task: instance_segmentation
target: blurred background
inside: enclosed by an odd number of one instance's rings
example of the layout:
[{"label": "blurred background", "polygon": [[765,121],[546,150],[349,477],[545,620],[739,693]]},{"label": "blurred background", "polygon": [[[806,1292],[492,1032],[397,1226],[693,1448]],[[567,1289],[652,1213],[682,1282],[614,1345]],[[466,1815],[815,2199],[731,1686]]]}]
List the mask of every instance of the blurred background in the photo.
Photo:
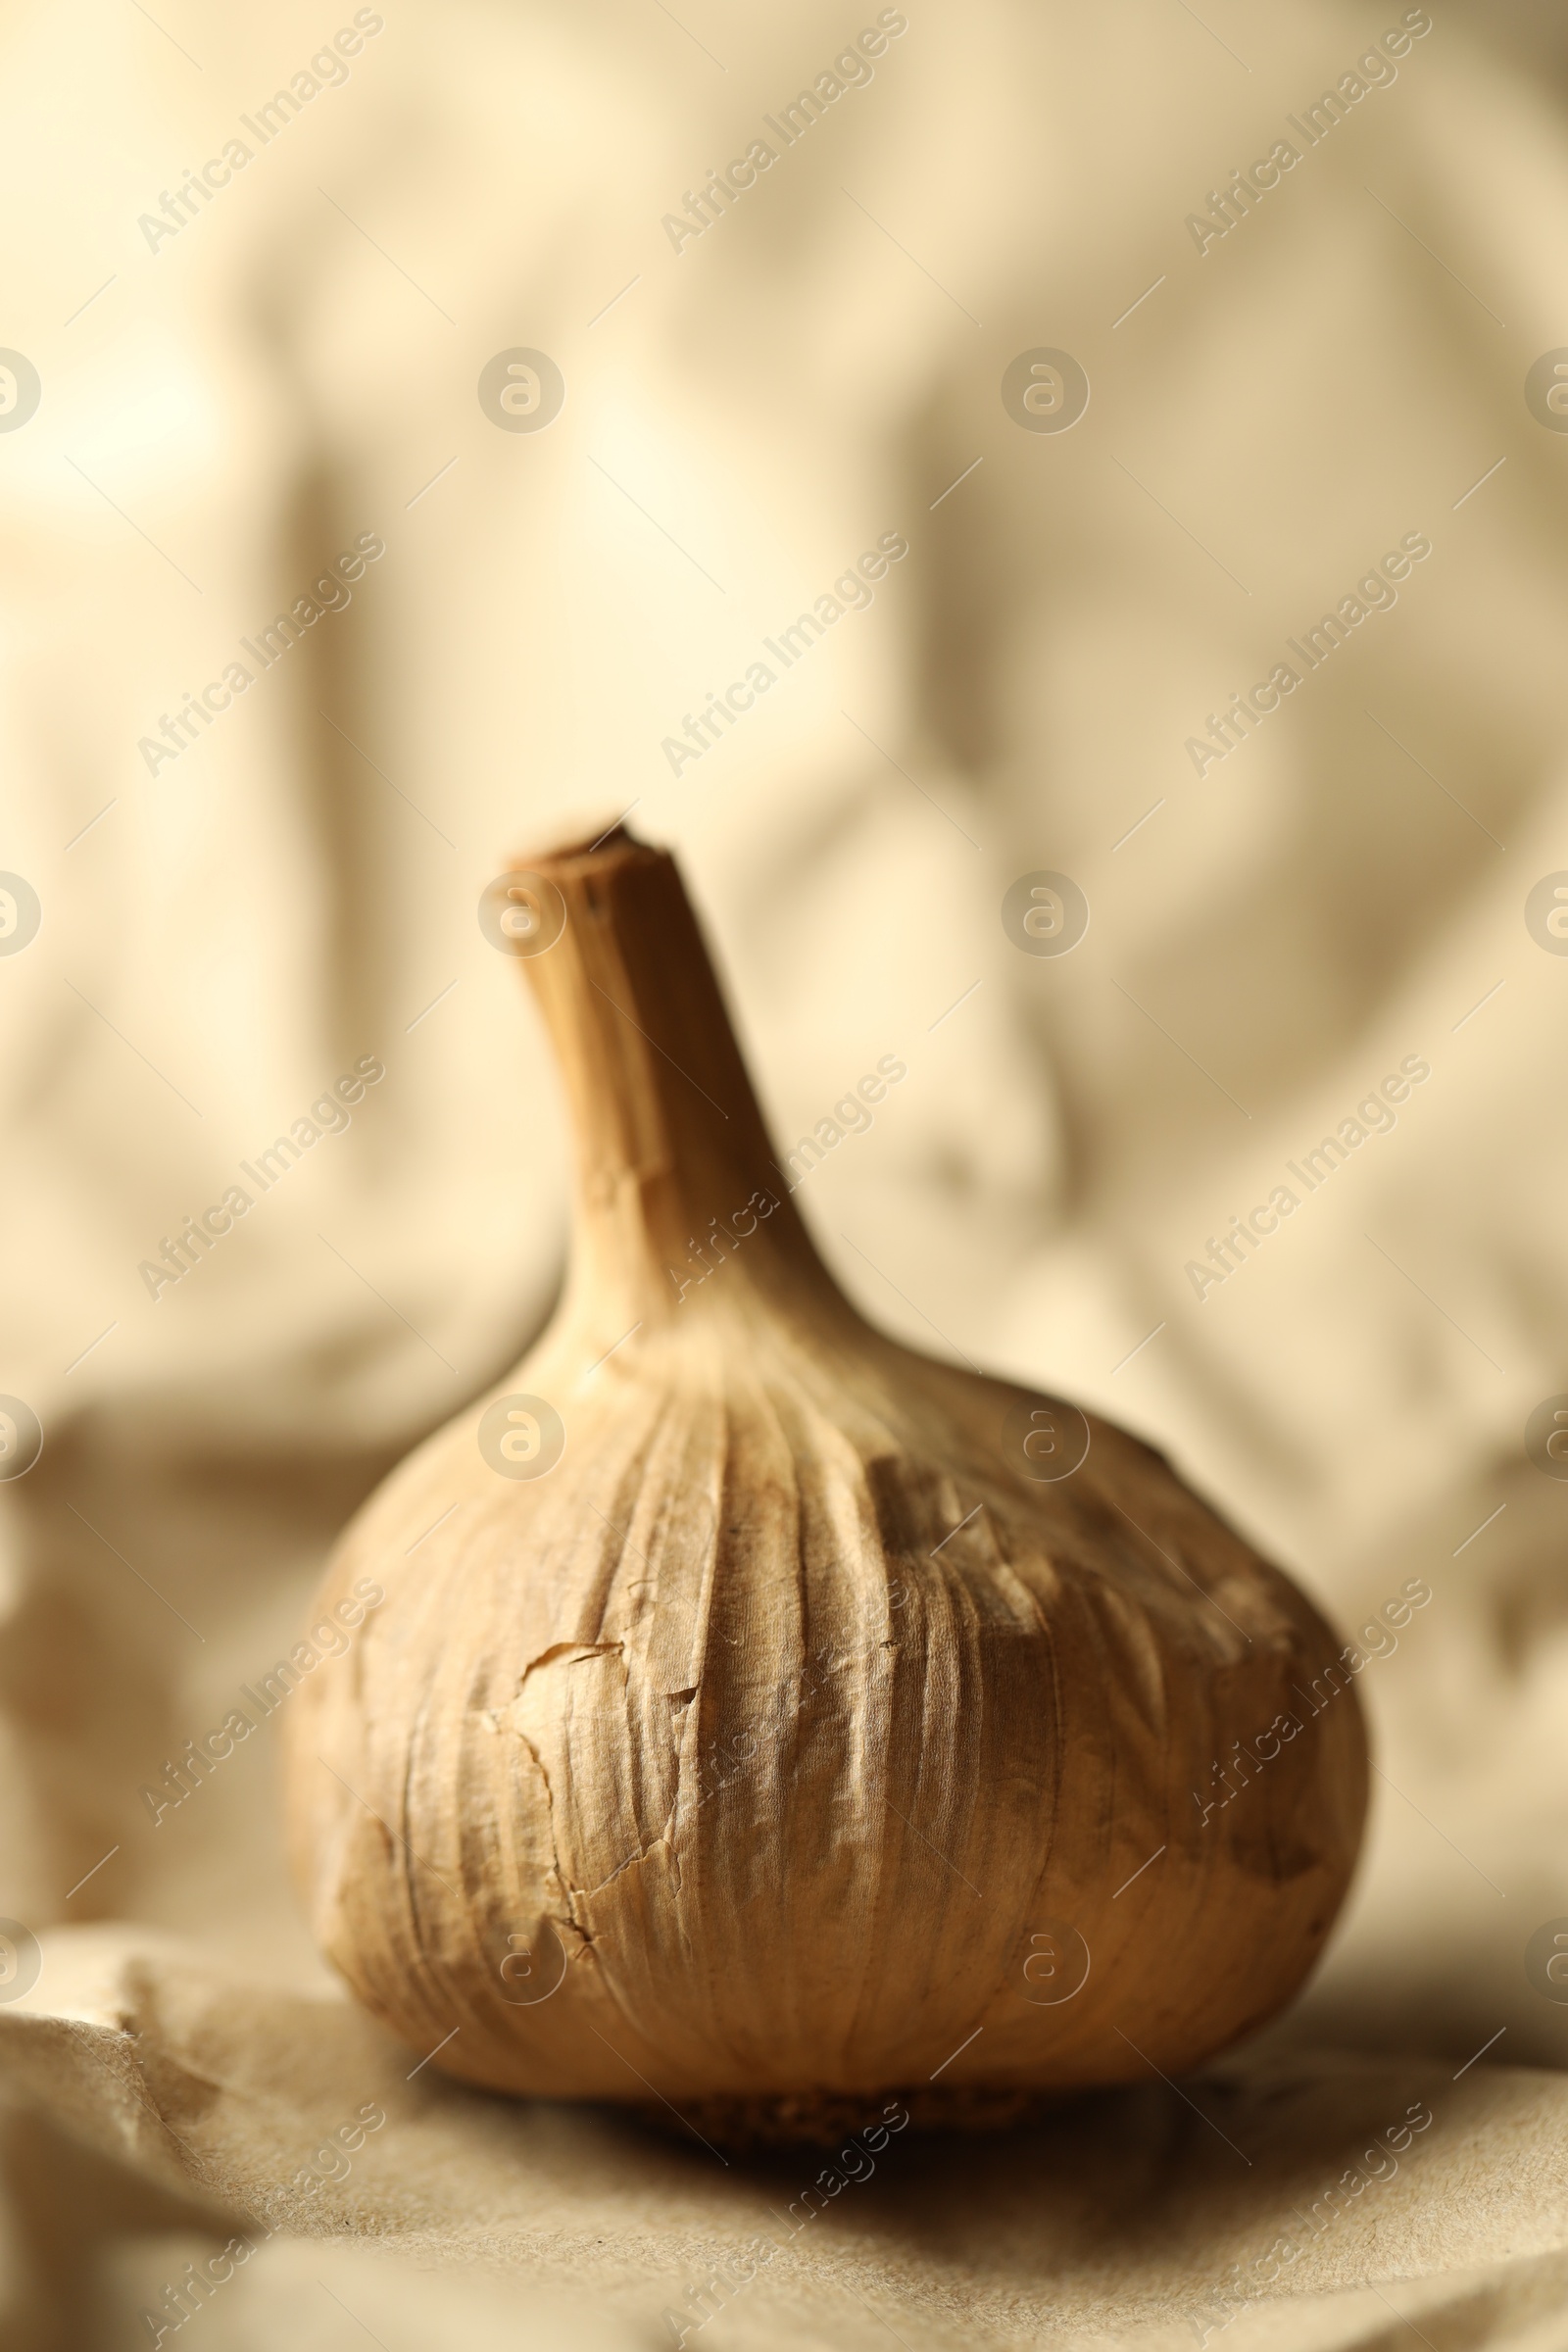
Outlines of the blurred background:
[{"label": "blurred background", "polygon": [[[1291,2032],[1349,2045],[1562,2065],[1568,2021],[1525,1948],[1568,1904],[1568,1465],[1546,1448],[1568,1369],[1562,1051],[1568,1023],[1563,684],[1568,85],[1562,19],[1544,8],[1213,0],[742,13],[723,0],[228,13],[193,0],[94,0],[11,21],[0,173],[13,233],[0,322],[0,495],[6,520],[0,928],[5,1397],[26,1474],[1,1484],[0,1912],[37,1936],[126,1922],[277,1987],[322,1984],[281,1866],[274,1752],[258,1737],[156,1827],[141,1791],[287,1644],[331,1537],[385,1467],[513,1362],[549,1314],[566,1248],[567,1144],[540,1026],[479,906],[507,859],[567,826],[614,819],[677,850],[717,950],[775,1136],[788,1149],[887,1054],[909,1075],[809,1173],[799,1203],[846,1292],[902,1340],[1072,1394],[1150,1437],[1353,1632],[1417,1577],[1433,1595],[1358,1677],[1381,1777],[1356,1894]],[[364,1062],[385,1071],[265,1196],[240,1170]],[[1004,902],[1039,874],[1069,876],[1090,915],[1070,954],[1039,954]],[[144,1270],[236,1183],[255,1204],[172,1282]],[[1283,1186],[1300,1204],[1219,1281],[1210,1246]],[[696,757],[691,721],[760,662],[774,683]],[[1282,662],[1299,679],[1267,714],[1215,727]],[[863,600],[833,584],[893,538],[906,546]],[[808,611],[821,631],[788,666],[765,647]],[[1419,1062],[1392,1125],[1356,1108]],[[1328,1135],[1346,1148],[1315,1190],[1297,1175]],[[1356,588],[1418,540],[1396,593]]]}]

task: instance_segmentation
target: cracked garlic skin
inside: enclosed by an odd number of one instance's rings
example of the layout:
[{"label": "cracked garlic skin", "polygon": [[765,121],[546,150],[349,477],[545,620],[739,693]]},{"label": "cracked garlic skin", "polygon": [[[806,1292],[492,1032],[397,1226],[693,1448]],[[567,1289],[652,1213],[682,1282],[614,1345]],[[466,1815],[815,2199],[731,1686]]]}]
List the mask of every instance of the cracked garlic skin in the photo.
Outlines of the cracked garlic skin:
[{"label": "cracked garlic skin", "polygon": [[542,856],[515,884],[529,973],[555,1038],[579,1143],[578,1215],[567,1292],[549,1333],[498,1388],[419,1447],[359,1513],[327,1572],[324,1606],[368,1575],[386,1591],[344,1657],[303,1683],[290,1713],[290,1813],[296,1870],[321,1948],[374,2015],[449,2074],[506,2092],[635,2102],[825,2101],[909,2087],[1067,2089],[1185,2070],[1280,2010],[1311,1969],[1347,1887],[1362,1829],[1368,1765],[1357,1698],[1324,1619],[1140,1441],[1100,1418],[900,1347],[867,1326],[832,1285],[788,1196],[673,860],[617,830],[598,846]]}]

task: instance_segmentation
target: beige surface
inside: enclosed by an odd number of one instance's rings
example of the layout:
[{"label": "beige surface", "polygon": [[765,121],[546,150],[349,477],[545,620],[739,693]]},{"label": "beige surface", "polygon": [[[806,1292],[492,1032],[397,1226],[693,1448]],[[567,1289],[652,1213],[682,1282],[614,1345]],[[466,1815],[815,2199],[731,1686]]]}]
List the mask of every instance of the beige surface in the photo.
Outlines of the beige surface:
[{"label": "beige surface", "polygon": [[[495,2309],[548,2340],[624,2346],[673,2340],[802,2344],[1124,2343],[1158,2352],[1200,2340],[1341,2347],[1396,2340],[1402,2319],[1443,2345],[1557,2343],[1568,2264],[1563,2226],[1565,2094],[1558,2075],[1490,2067],[1460,2080],[1431,2060],[1301,2058],[1219,2069],[1201,2087],[1204,2117],[1159,2082],[1068,2107],[1052,2124],[972,2143],[866,2134],[837,2152],[726,2160],[692,2135],[585,2109],[489,2099],[421,2070],[342,2003],[226,1983],[177,1957],[137,1952],[132,1937],[82,1933],[49,1945],[55,2015],[10,2015],[1,2026],[11,2080],[53,2103],[65,2127],[164,2192],[161,2230],[120,2228],[93,2278],[56,2273],[83,2340],[109,2342],[119,2296],[155,2309],[189,2258],[204,2267],[221,2245],[241,2262],[200,2305],[202,2335],[227,2345],[353,2340],[322,2297],[334,2297],[389,2346],[467,2342]],[[41,2127],[18,2127],[13,2146],[33,2179],[68,2162]],[[346,2119],[382,2116],[349,2159],[324,2153]],[[1290,2321],[1249,2290],[1259,2275],[1289,2281]],[[369,2238],[379,2259],[341,2261],[328,2241]],[[40,2274],[60,2260],[57,2246],[33,2242]],[[107,2166],[75,2166],[101,2197]]]},{"label": "beige surface", "polygon": [[[1525,370],[1563,340],[1564,85],[1529,17],[1452,10],[1237,229],[1200,256],[1184,216],[1396,19],[1323,5],[909,10],[909,30],[725,220],[675,254],[660,219],[870,20],[812,6],[758,26],[716,7],[400,14],[200,216],[151,253],[137,220],[350,18],[95,4],[12,24],[0,158],[14,236],[0,339],[39,368],[39,413],[0,445],[7,535],[3,848],[43,903],[38,938],[0,966],[6,1313],[0,1385],[42,1417],[46,1453],[4,1508],[3,1912],[52,1940],[27,2009],[0,2010],[20,2111],[8,2148],[7,2342],[126,2344],[226,2187],[296,2232],[408,2237],[435,2284],[386,2283],[378,2251],[277,2237],[196,2322],[212,2342],[363,2341],[361,2327],[298,2308],[316,2264],[387,2344],[505,2335],[525,2292],[606,2285],[605,2340],[660,2341],[665,2284],[697,2277],[751,2196],[588,2119],[496,2114],[440,2087],[331,2207],[287,2185],[335,2093],[399,2065],[330,2014],[280,1868],[273,1754],[257,1738],[155,1829],[137,1791],[280,1653],[330,1535],[383,1466],[519,1351],[557,1284],[564,1193],[560,1116],[539,1032],[474,909],[504,852],[578,808],[622,808],[681,850],[718,940],[767,1106],[791,1142],[890,1051],[910,1078],[798,1196],[846,1289],[900,1337],[1064,1388],[1156,1439],[1352,1627],[1417,1575],[1435,1599],[1359,1677],[1385,1777],[1348,1918],[1291,2033],[1376,2060],[1312,2060],[1310,2112],[1251,2088],[1237,2144],[1303,2192],[1348,2162],[1389,2088],[1433,2104],[1422,2153],[1230,2327],[1227,2344],[1410,2343],[1380,2291],[1436,2345],[1558,2343],[1564,2013],[1525,1980],[1526,1939],[1568,1906],[1562,1858],[1566,1492],[1524,1458],[1526,1416],[1563,1385],[1562,961],[1525,931],[1526,893],[1568,859],[1560,735],[1562,440],[1526,411]],[[979,2159],[929,2151],[800,2257],[708,2323],[704,2346],[975,2328],[1182,2339],[1227,2263],[1266,2251],[1279,2200],[1197,2158],[1204,2128],[1158,2089]],[[102,2046],[193,2123],[180,2177],[155,2125],[126,2135],[82,2038],[31,2021],[72,2007],[76,1926],[100,1919],[180,1938],[130,1997],[143,2038]],[[1196,776],[1184,741],[1409,531],[1434,553],[1246,746]],[[721,744],[673,779],[660,743],[886,530],[910,554]],[[196,1270],[153,1301],[136,1267],[363,1054],[387,1077]],[[1409,1054],[1433,1076],[1239,1274],[1198,1301],[1183,1266]],[[136,743],[366,531],[387,551],[312,633],[156,778]],[[1065,869],[1094,909],[1085,943],[1061,962],[1018,955],[998,917],[1015,876]],[[1040,345],[1075,353],[1094,394],[1072,432],[1024,434],[998,398],[1004,368]],[[496,431],[473,390],[493,353],[544,348],[569,387],[547,433]],[[236,2089],[209,2099],[181,2076],[193,2038]],[[511,2286],[467,2268],[493,2208]],[[562,2305],[527,2306],[538,2341],[587,2332]]]}]

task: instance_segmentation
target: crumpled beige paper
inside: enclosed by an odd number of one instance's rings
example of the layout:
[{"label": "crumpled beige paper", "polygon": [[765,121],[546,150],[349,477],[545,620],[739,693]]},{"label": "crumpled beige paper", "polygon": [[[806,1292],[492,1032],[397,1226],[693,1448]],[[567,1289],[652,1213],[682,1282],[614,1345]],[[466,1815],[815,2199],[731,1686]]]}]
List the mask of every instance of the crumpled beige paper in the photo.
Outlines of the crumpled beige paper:
[{"label": "crumpled beige paper", "polygon": [[[14,2170],[60,2171],[62,2130],[94,2151],[74,2215],[75,2246],[35,2241],[13,2256],[35,2296],[61,2298],[84,2352],[183,2321],[214,2346],[352,2342],[345,2315],[388,2347],[564,2341],[615,2351],[662,2342],[796,2346],[1124,2345],[1142,2348],[1395,2345],[1408,2329],[1441,2347],[1558,2345],[1568,2305],[1568,2088],[1557,2074],[1313,2051],[1255,2053],[1181,2087],[1163,2082],[1068,2103],[1036,2125],[975,2139],[888,2129],[879,2104],[840,2149],[724,2157],[673,2116],[662,2127],[611,2111],[493,2099],[447,2081],[337,1998],[280,1994],[122,1932],[83,1931],[48,1942],[49,2004],[30,1997],[0,2018]],[[126,2214],[127,2176],[141,2187],[141,2212]]]},{"label": "crumpled beige paper", "polygon": [[[1562,2346],[1560,2104],[1568,2011],[1525,1972],[1530,1936],[1568,1912],[1566,1488],[1525,1453],[1528,1416],[1568,1385],[1563,961],[1525,927],[1528,893],[1568,862],[1561,684],[1564,439],[1526,406],[1526,371],[1567,341],[1568,107],[1558,27],[1523,1],[1433,0],[1430,28],[1226,237],[1199,251],[1186,220],[1406,13],[1327,0],[906,5],[907,27],[728,215],[675,250],[662,220],[877,15],[825,0],[758,15],[707,1],[373,9],[382,25],[169,238],[141,227],[356,12],[95,0],[21,13],[0,36],[0,155],[12,229],[0,341],[38,370],[37,413],[1,436],[0,867],[37,892],[38,935],[0,962],[0,1386],[42,1421],[43,1456],[0,1496],[0,1917],[41,1940],[37,1983],[0,2007],[0,2340],[22,2352],[110,2352],[149,2338],[138,2314],[240,2231],[273,2230],[185,2324],[206,2344],[670,2343],[665,2309],[709,2311],[698,2344],[1195,2343],[1252,2346]],[[731,2165],[627,2119],[488,2104],[387,2046],[331,1993],[283,1874],[270,1729],[156,1819],[143,1792],[288,1648],[331,1536],[392,1460],[522,1352],[560,1280],[565,1146],[543,1040],[477,909],[504,858],[585,809],[621,810],[682,855],[784,1149],[890,1053],[909,1075],[797,1195],[842,1284],[899,1337],[1074,1394],[1151,1436],[1357,1635],[1379,1775],[1364,1865],[1326,1966],[1264,2061],[1121,2095],[984,2145],[895,2142],[738,2293],[705,2286],[804,2186],[797,2159]],[[1187,741],[1408,532],[1433,551],[1250,739],[1197,775]],[[662,743],[887,531],[910,551],[721,741],[674,774]],[[386,1072],[189,1272],[152,1297],[139,1268],[366,1055]],[[155,772],[138,747],[367,532],[385,543],[342,603]],[[1431,1076],[1217,1289],[1185,1269],[1411,1055]],[[1041,868],[1070,873],[1092,909],[1072,956],[1020,955],[999,917],[1008,888]],[[1024,432],[1001,402],[1004,370],[1042,345],[1074,353],[1093,392],[1071,432]],[[548,352],[567,393],[547,432],[498,431],[476,390],[498,353]],[[1433,2124],[1290,2260],[1270,2250],[1415,2099]],[[296,2177],[367,2100],[387,2110],[339,2184]],[[1434,1595],[1407,1625],[1361,1639],[1409,1578]]]}]

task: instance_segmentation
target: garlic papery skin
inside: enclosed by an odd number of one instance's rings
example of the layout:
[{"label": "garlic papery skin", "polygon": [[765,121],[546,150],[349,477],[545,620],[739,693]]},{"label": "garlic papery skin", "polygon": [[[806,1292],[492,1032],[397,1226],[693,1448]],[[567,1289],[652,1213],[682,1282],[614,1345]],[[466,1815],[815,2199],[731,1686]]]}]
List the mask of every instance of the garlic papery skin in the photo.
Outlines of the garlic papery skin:
[{"label": "garlic papery skin", "polygon": [[1366,1805],[1367,1758],[1356,1691],[1321,1615],[1136,1437],[1060,1401],[917,1354],[871,1330],[831,1283],[789,1198],[673,860],[615,830],[599,845],[534,858],[524,883],[564,918],[526,967],[555,1038],[578,1140],[578,1213],[567,1286],[553,1327],[508,1378],[412,1454],[352,1523],[327,1573],[321,1607],[368,1578],[385,1591],[347,1656],[301,1686],[290,1726],[291,1834],[298,1877],[320,1946],[371,2012],[450,2074],[514,2093],[792,2113],[938,2083],[943,2094],[1063,2089],[1185,2070],[1277,2012],[1311,1970],[1350,1879]]}]

